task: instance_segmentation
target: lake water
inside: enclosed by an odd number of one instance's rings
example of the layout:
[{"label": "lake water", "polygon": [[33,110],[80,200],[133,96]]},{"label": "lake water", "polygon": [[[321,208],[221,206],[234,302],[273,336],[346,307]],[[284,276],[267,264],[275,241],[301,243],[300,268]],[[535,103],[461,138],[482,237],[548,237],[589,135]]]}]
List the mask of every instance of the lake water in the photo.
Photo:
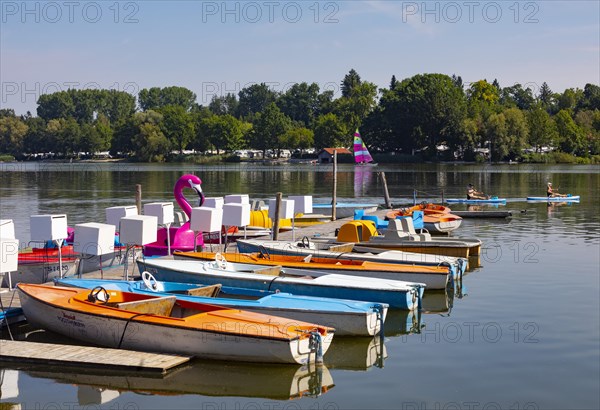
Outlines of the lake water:
[{"label": "lake water", "polygon": [[[600,409],[600,168],[596,166],[490,165],[440,165],[426,164],[361,168],[339,165],[337,199],[383,204],[383,186],[375,171],[384,171],[393,204],[411,202],[416,189],[417,201],[464,196],[468,182],[488,193],[508,198],[507,204],[496,209],[514,211],[512,220],[465,220],[456,235],[483,239],[485,248],[480,267],[469,273],[456,293],[425,293],[425,312],[414,315],[395,311],[387,322],[384,345],[375,340],[337,338],[325,358],[325,368],[318,370],[287,366],[243,365],[200,361],[163,379],[53,371],[49,369],[5,370],[0,373],[1,403],[18,403],[22,409],[65,409],[88,408],[125,409],[199,408],[210,410],[343,409],[559,409]],[[173,183],[185,172],[200,175],[206,196],[246,193],[252,198],[273,198],[276,193],[313,195],[316,202],[327,202],[331,197],[333,176],[331,166],[270,166],[254,165],[200,166],[185,164],[0,164],[0,218],[14,220],[19,240],[29,242],[29,215],[66,212],[70,225],[89,221],[105,222],[105,207],[134,204],[135,184],[143,184],[143,202],[171,201]],[[582,195],[580,203],[526,203],[525,196],[544,196],[547,180],[561,192]]]}]

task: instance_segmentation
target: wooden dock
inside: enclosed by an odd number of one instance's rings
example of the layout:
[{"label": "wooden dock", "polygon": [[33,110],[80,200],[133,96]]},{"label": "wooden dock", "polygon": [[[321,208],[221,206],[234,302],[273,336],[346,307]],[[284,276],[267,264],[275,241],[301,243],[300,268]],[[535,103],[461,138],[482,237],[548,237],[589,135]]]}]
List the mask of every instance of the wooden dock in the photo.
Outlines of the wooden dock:
[{"label": "wooden dock", "polygon": [[512,216],[512,211],[454,211],[454,210],[450,212],[455,215],[459,216],[463,218],[508,218]]},{"label": "wooden dock", "polygon": [[17,293],[14,289],[11,290],[2,288],[0,291],[0,298],[1,306],[6,309],[11,308],[21,308],[20,300]]},{"label": "wooden dock", "polygon": [[25,364],[82,368],[88,368],[102,369],[102,371],[129,372],[143,372],[161,375],[174,368],[188,362],[190,357],[166,354],[151,353],[127,350],[84,346],[5,340],[0,340],[0,362],[12,362],[20,365]]}]

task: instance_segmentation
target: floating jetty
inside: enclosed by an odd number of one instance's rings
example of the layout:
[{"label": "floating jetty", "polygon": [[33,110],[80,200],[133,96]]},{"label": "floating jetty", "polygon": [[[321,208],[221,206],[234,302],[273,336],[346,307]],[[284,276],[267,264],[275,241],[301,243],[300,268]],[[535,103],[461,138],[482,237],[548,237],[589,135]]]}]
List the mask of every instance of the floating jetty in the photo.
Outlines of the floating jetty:
[{"label": "floating jetty", "polygon": [[463,218],[507,218],[512,217],[512,211],[458,211],[452,210],[452,214],[459,216]]},{"label": "floating jetty", "polygon": [[164,374],[169,370],[188,362],[190,357],[176,355],[151,353],[119,349],[103,348],[98,347],[6,340],[0,340],[0,362],[11,362],[21,364],[29,364],[55,366],[66,366],[80,368],[96,368],[100,367],[105,370],[135,372],[143,372],[159,374]]}]

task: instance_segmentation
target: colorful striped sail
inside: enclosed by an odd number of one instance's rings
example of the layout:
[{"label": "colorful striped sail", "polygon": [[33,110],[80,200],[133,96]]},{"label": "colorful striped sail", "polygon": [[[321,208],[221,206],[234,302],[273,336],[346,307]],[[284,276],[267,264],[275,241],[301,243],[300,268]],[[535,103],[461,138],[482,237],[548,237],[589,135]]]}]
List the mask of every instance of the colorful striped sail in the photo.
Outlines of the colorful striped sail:
[{"label": "colorful striped sail", "polygon": [[373,162],[373,159],[368,150],[362,139],[358,130],[358,128],[354,135],[354,142],[353,146],[354,150],[355,163],[359,164],[362,163],[366,163]]}]

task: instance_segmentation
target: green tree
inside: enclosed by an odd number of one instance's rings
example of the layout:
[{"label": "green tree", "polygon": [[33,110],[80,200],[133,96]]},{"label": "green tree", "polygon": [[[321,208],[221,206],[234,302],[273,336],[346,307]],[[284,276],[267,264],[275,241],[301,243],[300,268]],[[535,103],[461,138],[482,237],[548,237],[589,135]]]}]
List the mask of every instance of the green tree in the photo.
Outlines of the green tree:
[{"label": "green tree", "polygon": [[278,96],[276,92],[270,89],[268,85],[264,83],[259,84],[254,84],[241,90],[239,93],[239,101],[237,114],[238,118],[246,118],[250,119],[257,113],[263,112],[269,105],[277,100]]},{"label": "green tree", "polygon": [[232,93],[229,93],[224,96],[213,96],[210,103],[208,107],[211,112],[216,115],[224,115],[226,114],[235,115],[237,111],[238,105],[238,101],[236,95]]},{"label": "green tree", "polygon": [[280,108],[282,112],[295,121],[300,122],[305,126],[311,124],[314,119],[319,108],[319,87],[316,83],[308,84],[305,82],[293,85],[278,99],[277,104]]},{"label": "green tree", "polygon": [[[368,82],[362,82],[353,85],[351,89],[343,96],[336,101],[336,105],[335,112],[339,118],[347,124],[347,128],[351,130],[360,128],[365,118],[372,112],[376,105],[377,88],[375,84]],[[350,134],[347,138],[346,145],[350,145],[351,138]]]},{"label": "green tree", "polygon": [[361,79],[358,73],[353,69],[351,69],[348,74],[347,73],[342,81],[341,86],[342,97],[347,97],[351,96],[352,92],[353,92],[354,88],[361,84]]},{"label": "green tree", "polygon": [[552,107],[555,102],[554,99],[554,95],[550,88],[546,82],[543,82],[538,95],[538,99],[542,105],[546,110],[550,111]]},{"label": "green tree", "polygon": [[535,99],[532,91],[529,87],[525,89],[521,86],[523,85],[517,83],[513,86],[503,88],[500,97],[500,103],[507,107],[516,107],[522,110],[528,110],[532,108],[535,104]]},{"label": "green tree", "polygon": [[178,106],[182,108],[186,111],[192,110],[196,103],[196,94],[184,87],[173,86],[162,88],[155,87],[148,89],[142,89],[139,93],[138,98],[140,107],[144,111],[151,110],[157,110],[169,106]]},{"label": "green tree", "polygon": [[168,139],[163,133],[160,125],[163,120],[162,114],[149,109],[148,111],[134,114],[132,121],[134,128],[134,134],[132,138],[132,145],[138,160],[146,162],[157,161],[162,161],[165,154],[169,152],[170,148],[170,144]]},{"label": "green tree", "polygon": [[25,137],[28,131],[28,127],[21,118],[13,117],[2,117],[0,120],[0,152],[11,154],[15,156],[20,156],[23,152]]},{"label": "green tree", "polygon": [[583,91],[580,89],[576,89],[571,88],[567,89],[561,94],[557,98],[557,102],[558,110],[573,110],[579,105],[579,101],[583,98]]},{"label": "green tree", "polygon": [[317,118],[314,129],[314,140],[315,148],[320,149],[330,147],[338,147],[343,144],[348,138],[349,133],[347,128],[341,120],[333,113],[328,113]]},{"label": "green tree", "polygon": [[180,154],[183,154],[183,150],[187,148],[188,143],[193,139],[195,134],[194,125],[194,120],[192,114],[188,113],[182,105],[168,105],[159,110],[163,117],[161,124],[161,128],[162,132],[170,142],[171,146],[179,150]]},{"label": "green tree", "polygon": [[256,120],[253,124],[253,129],[251,135],[251,147],[262,150],[264,157],[267,149],[275,149],[279,151],[283,148],[280,144],[280,137],[286,133],[292,126],[290,118],[281,112],[275,103],[270,103],[263,112],[258,114]]},{"label": "green tree", "polygon": [[528,143],[536,149],[536,152],[540,152],[542,147],[550,145],[556,137],[556,127],[550,116],[545,109],[540,106],[537,106],[528,111],[527,119],[530,132],[529,133],[529,139]]},{"label": "green tree", "polygon": [[101,100],[102,102],[98,110],[98,112],[107,118],[113,129],[123,124],[132,117],[136,110],[136,98],[132,95],[126,92],[113,90],[102,90]]},{"label": "green tree", "polygon": [[510,108],[503,112],[505,118],[506,124],[508,156],[512,159],[516,159],[521,156],[523,148],[525,148],[529,135],[529,129],[527,119],[524,113],[517,108]]},{"label": "green tree", "polygon": [[585,134],[581,127],[576,124],[571,115],[567,110],[560,110],[554,118],[556,125],[560,150],[564,152],[579,155],[586,155],[586,145]]},{"label": "green tree", "polygon": [[109,120],[104,115],[99,115],[94,124],[85,124],[81,126],[81,131],[80,150],[88,153],[92,155],[97,152],[108,150],[111,145],[113,133]]},{"label": "green tree", "polygon": [[0,118],[11,117],[16,117],[14,109],[0,109]]},{"label": "green tree", "polygon": [[211,144],[210,137],[211,139],[210,131],[207,120],[215,115],[209,109],[205,108],[192,112],[192,116],[194,123],[195,134],[194,135],[188,146],[196,151],[203,152],[207,151],[211,149]]},{"label": "green tree", "polygon": [[74,116],[75,108],[71,95],[64,91],[51,94],[44,94],[39,97],[37,103],[38,104],[37,111],[37,115],[47,121],[60,118],[68,118]]},{"label": "green tree", "polygon": [[595,110],[600,110],[600,86],[593,84],[589,83],[585,85],[582,98],[579,102],[578,109]]},{"label": "green tree", "polygon": [[227,114],[221,116],[215,115],[205,118],[202,125],[205,132],[211,145],[215,147],[218,155],[222,149],[225,152],[244,148],[245,142],[244,136],[251,130],[252,124],[237,119],[231,115]]},{"label": "green tree", "polygon": [[435,146],[442,142],[455,145],[461,134],[461,126],[466,114],[466,102],[464,93],[448,76],[440,74],[425,74],[415,76],[404,80],[397,86],[393,92],[383,97],[380,103],[389,124],[391,133],[398,141],[395,145],[406,151],[417,148],[428,148],[431,153],[435,150]]},{"label": "green tree", "polygon": [[299,149],[302,151],[306,149],[310,148],[314,146],[314,133],[312,130],[302,127],[297,127],[289,130],[284,134],[280,138],[280,145],[287,148],[292,149]]},{"label": "green tree", "polygon": [[467,96],[469,100],[474,101],[481,101],[486,103],[492,105],[496,104],[499,100],[499,91],[497,87],[489,83],[485,80],[480,80],[471,84],[471,85],[467,91]]},{"label": "green tree", "polygon": [[497,161],[504,159],[508,155],[509,147],[509,139],[507,131],[506,120],[504,114],[500,113],[490,115],[485,124],[485,135],[490,144],[490,153],[492,160]]},{"label": "green tree", "polygon": [[37,153],[42,153],[51,151],[49,144],[49,139],[47,133],[47,125],[45,120],[40,117],[27,116],[25,119],[25,123],[28,127],[28,131],[24,139],[24,152],[32,154]]},{"label": "green tree", "polygon": [[74,118],[70,117],[71,118],[61,118],[48,121],[47,126],[47,133],[49,137],[50,146],[53,152],[67,156],[72,156],[79,152],[81,135],[81,130],[79,125]]},{"label": "green tree", "polygon": [[457,146],[452,146],[453,149],[458,149],[463,158],[470,161],[475,160],[476,152],[475,150],[481,146],[483,133],[482,126],[478,120],[473,118],[465,118],[462,122]]}]

